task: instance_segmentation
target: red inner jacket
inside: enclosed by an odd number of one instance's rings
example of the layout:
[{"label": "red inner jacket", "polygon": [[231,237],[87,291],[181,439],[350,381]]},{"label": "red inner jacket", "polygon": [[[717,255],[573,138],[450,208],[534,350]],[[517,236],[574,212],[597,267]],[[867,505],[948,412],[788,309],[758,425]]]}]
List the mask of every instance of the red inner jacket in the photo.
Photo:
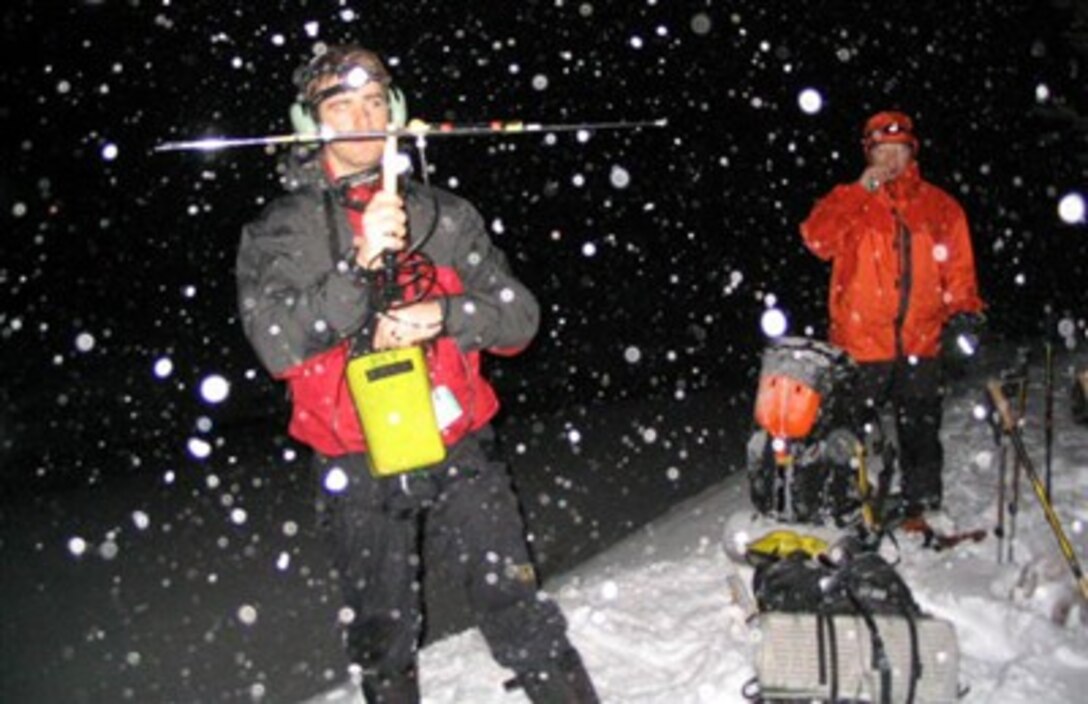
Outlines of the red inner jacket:
[{"label": "red inner jacket", "polygon": [[[286,370],[281,376],[289,385],[293,408],[288,430],[292,437],[326,455],[333,456],[366,451],[366,440],[347,384],[346,367],[350,342],[345,341]],[[480,352],[463,353],[453,338],[443,336],[432,341],[425,349],[431,388],[448,387],[462,409],[461,415],[441,432],[444,443],[450,447],[467,434],[484,426],[498,412],[499,402],[493,389],[480,373]],[[436,283],[427,299],[463,293],[463,284],[456,270],[448,266],[436,266]],[[368,203],[373,190],[361,185],[351,192],[352,198]],[[354,230],[362,234],[362,212],[349,209],[348,216]],[[493,350],[499,354],[509,354],[517,350]]]}]

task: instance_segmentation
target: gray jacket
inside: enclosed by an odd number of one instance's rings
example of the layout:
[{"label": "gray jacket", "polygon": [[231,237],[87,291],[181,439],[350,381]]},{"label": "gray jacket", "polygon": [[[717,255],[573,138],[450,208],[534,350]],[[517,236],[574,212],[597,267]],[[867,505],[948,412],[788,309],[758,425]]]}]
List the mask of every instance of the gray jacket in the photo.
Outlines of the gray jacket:
[{"label": "gray jacket", "polygon": [[[291,169],[285,180],[288,193],[271,202],[258,218],[244,227],[236,261],[239,306],[245,333],[265,366],[275,377],[356,333],[374,310],[370,294],[349,265],[353,258],[352,228],[316,158]],[[453,270],[464,290],[447,296],[444,334],[453,337],[463,352],[492,348],[521,348],[528,344],[539,326],[539,308],[534,296],[511,274],[504,254],[490,242],[480,215],[466,200],[443,190],[410,181],[404,193],[411,241],[429,236],[421,250],[440,270]],[[336,231],[334,240],[329,237],[330,222]]]},{"label": "gray jacket", "polygon": [[[289,384],[292,404],[289,434],[329,457],[366,450],[367,444],[346,384],[347,340],[362,329],[376,310],[371,291],[349,264],[354,258],[352,226],[316,160],[288,174],[288,193],[272,202],[257,219],[243,228],[236,268],[240,313],[245,332],[267,370]],[[448,447],[487,424],[498,410],[498,398],[480,371],[480,352],[485,349],[502,354],[518,352],[531,341],[539,325],[539,308],[534,296],[510,273],[504,254],[491,243],[479,213],[465,200],[441,190],[410,182],[404,190],[410,240],[434,263],[436,284],[428,295],[444,303],[444,332],[425,346],[429,379],[436,390],[443,386],[453,395],[459,412],[441,431]]]}]

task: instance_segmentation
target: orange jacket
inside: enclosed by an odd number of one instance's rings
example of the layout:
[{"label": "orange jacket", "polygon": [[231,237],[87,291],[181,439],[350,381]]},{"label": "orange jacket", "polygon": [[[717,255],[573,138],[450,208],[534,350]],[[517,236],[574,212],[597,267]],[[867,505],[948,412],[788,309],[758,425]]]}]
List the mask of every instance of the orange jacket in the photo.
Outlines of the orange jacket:
[{"label": "orange jacket", "polygon": [[984,305],[978,294],[973,253],[965,214],[953,197],[921,178],[916,162],[902,176],[871,193],[855,182],[838,186],[817,203],[800,228],[806,246],[821,259],[833,261],[829,296],[830,340],[859,361],[888,361],[900,356],[934,357],[938,354],[941,328],[957,312],[980,312]]}]

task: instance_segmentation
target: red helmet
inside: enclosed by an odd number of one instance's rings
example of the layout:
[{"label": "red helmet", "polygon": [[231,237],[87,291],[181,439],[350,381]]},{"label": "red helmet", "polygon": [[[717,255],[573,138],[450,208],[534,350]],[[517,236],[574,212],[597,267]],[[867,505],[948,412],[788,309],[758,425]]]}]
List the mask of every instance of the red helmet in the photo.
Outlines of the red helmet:
[{"label": "red helmet", "polygon": [[914,134],[913,121],[908,115],[895,111],[883,111],[872,116],[867,120],[863,132],[863,145],[866,153],[876,144],[893,143],[909,144],[916,154],[919,148],[919,143]]}]

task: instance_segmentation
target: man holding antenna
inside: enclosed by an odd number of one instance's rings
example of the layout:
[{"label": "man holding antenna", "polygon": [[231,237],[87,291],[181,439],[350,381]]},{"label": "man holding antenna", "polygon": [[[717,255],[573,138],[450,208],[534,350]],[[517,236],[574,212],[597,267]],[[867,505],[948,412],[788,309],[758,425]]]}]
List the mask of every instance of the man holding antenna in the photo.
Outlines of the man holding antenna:
[{"label": "man holding antenna", "polygon": [[[320,487],[319,510],[327,530],[346,608],[342,611],[349,659],[360,668],[367,702],[419,702],[420,694],[416,668],[422,620],[422,544],[429,544],[465,591],[480,629],[497,661],[517,675],[513,681],[537,704],[597,702],[596,694],[556,604],[539,593],[517,504],[505,467],[486,456],[498,398],[480,372],[480,353],[516,354],[536,333],[540,315],[536,299],[511,273],[504,255],[489,240],[480,214],[467,202],[451,193],[403,179],[401,194],[382,179],[383,156],[388,177],[389,141],[378,138],[326,141],[312,158],[292,164],[284,178],[288,193],[273,201],[243,232],[237,259],[239,302],[245,333],[268,371],[288,384],[292,398],[291,436],[314,449],[313,465]],[[359,46],[327,46],[296,77],[301,110],[332,133],[379,131],[402,126],[404,115],[391,115],[390,99],[398,94],[379,56]],[[381,383],[420,371],[410,362],[390,355],[420,347],[430,399],[418,417],[375,417],[373,408],[385,405]],[[382,465],[378,421],[408,428],[413,437],[440,437],[440,458],[418,466]],[[350,369],[356,359],[376,359],[354,386]],[[393,448],[396,454],[413,450],[402,442]]]}]

